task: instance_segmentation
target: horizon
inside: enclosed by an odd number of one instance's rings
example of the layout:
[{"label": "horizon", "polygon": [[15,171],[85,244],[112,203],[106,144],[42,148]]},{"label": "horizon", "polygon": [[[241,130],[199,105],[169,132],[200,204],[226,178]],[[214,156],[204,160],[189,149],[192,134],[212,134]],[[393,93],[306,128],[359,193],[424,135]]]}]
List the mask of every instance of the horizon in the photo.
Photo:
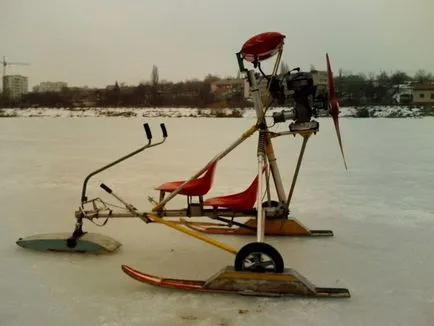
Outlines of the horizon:
[{"label": "horizon", "polygon": [[[202,80],[209,74],[225,77],[236,76],[238,69],[235,54],[246,40],[256,34],[267,31],[277,31],[286,35],[283,59],[291,68],[297,66],[306,71],[312,64],[319,70],[325,70],[325,52],[329,53],[335,76],[341,68],[345,73],[362,74],[403,71],[412,77],[420,68],[434,73],[434,43],[429,40],[430,31],[434,30],[434,23],[431,19],[434,3],[426,0],[419,0],[417,4],[401,0],[365,1],[361,3],[349,3],[343,0],[336,0],[325,3],[321,0],[315,0],[308,3],[295,1],[242,2],[233,3],[227,0],[218,1],[168,0],[156,2],[102,0],[69,2],[52,0],[43,0],[36,2],[21,2],[5,0],[0,13],[0,28],[5,31],[0,56],[4,55],[9,62],[28,62],[28,66],[7,66],[7,75],[18,74],[28,77],[29,89],[45,81],[66,81],[69,87],[79,87],[102,88],[117,82],[133,86],[150,79],[153,64],[158,67],[160,80],[176,82],[194,79]],[[266,62],[263,70],[271,70]]]},{"label": "horizon", "polygon": [[[136,87],[141,84],[145,85],[149,85],[151,82],[151,80],[143,80],[135,84],[123,82],[123,81],[116,80],[110,83],[106,83],[105,85],[92,86],[86,85],[71,85],[65,80],[62,81],[58,80],[42,80],[37,84],[35,84],[30,87],[30,78],[28,78],[29,86],[29,92],[32,92],[34,87],[40,86],[40,84],[46,82],[51,83],[64,82],[67,84],[66,88],[95,89],[104,89],[108,87],[113,86],[118,83],[119,87]],[[203,82],[206,76],[200,79],[195,77],[189,78],[185,78],[181,80],[173,81],[174,80],[161,79],[158,84],[170,83],[189,82],[197,80]],[[366,82],[370,80],[368,75],[361,73],[349,73],[342,76],[347,76],[364,75]],[[213,75],[213,77],[217,77],[223,80],[230,78],[236,79],[236,76],[228,76],[224,77],[217,75]],[[398,70],[394,72],[386,72],[389,77],[396,72],[403,72]],[[410,80],[403,84],[419,83],[416,81]],[[375,73],[375,77],[378,77],[382,72]],[[29,77],[22,74],[13,74],[24,77]],[[414,75],[407,74],[412,80]],[[336,78],[338,75],[334,70],[334,77]],[[428,73],[432,75],[430,71],[424,70]],[[0,94],[2,93],[2,89],[0,89]],[[434,83],[434,81],[432,81],[428,83]],[[373,79],[376,81],[379,79]]]}]

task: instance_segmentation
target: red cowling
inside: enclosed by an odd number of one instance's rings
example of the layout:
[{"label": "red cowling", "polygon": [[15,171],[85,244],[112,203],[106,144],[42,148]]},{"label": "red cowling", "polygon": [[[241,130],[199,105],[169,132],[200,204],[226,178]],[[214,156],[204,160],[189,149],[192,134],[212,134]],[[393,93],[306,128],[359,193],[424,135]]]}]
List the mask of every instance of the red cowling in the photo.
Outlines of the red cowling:
[{"label": "red cowling", "polygon": [[262,61],[267,59],[273,56],[280,48],[283,44],[284,39],[286,35],[276,32],[267,32],[259,34],[252,37],[247,41],[243,44],[241,51],[240,51],[244,59],[250,62],[258,61]]}]

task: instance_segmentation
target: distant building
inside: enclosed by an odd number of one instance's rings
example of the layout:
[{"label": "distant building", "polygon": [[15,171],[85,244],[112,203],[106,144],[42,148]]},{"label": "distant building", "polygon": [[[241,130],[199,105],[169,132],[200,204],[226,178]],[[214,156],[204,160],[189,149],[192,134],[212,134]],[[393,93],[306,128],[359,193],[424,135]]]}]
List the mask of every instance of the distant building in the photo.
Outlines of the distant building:
[{"label": "distant building", "polygon": [[318,86],[318,88],[324,88],[326,91],[328,88],[328,76],[327,71],[323,71],[313,70],[309,73],[313,76],[312,77],[314,85]]},{"label": "distant building", "polygon": [[45,82],[41,82],[40,84],[33,87],[33,91],[36,92],[60,92],[63,88],[67,87],[67,83],[58,81],[56,82],[51,82],[47,81]]},{"label": "distant building", "polygon": [[316,90],[315,95],[318,96],[325,96],[328,92],[328,75],[327,71],[311,70],[310,73],[312,77],[313,81],[313,83],[316,87]]},{"label": "distant building", "polygon": [[6,96],[12,99],[20,99],[23,94],[27,94],[28,92],[28,78],[24,76],[18,75],[5,75],[7,76],[3,76],[3,91]]},{"label": "distant building", "polygon": [[211,83],[211,93],[219,97],[226,97],[231,95],[235,93],[240,93],[244,95],[245,96],[246,95],[245,90],[246,92],[246,83],[245,79],[240,78],[234,79],[236,78],[232,79],[224,79],[215,81]]},{"label": "distant building", "polygon": [[422,83],[418,84],[413,85],[413,104],[416,105],[433,105],[434,107],[434,83]]}]

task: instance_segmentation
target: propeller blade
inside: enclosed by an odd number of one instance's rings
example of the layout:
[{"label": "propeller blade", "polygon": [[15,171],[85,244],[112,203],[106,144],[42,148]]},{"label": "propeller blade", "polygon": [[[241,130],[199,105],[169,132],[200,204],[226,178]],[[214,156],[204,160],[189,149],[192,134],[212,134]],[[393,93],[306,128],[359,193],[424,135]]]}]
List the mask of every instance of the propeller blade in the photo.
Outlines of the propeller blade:
[{"label": "propeller blade", "polygon": [[344,163],[346,171],[347,169],[347,165],[343,149],[342,141],[340,132],[338,114],[339,116],[339,103],[336,94],[334,83],[333,74],[329,58],[328,53],[326,53],[327,67],[328,82],[329,92],[329,110],[334,122],[336,132],[342,156]]}]

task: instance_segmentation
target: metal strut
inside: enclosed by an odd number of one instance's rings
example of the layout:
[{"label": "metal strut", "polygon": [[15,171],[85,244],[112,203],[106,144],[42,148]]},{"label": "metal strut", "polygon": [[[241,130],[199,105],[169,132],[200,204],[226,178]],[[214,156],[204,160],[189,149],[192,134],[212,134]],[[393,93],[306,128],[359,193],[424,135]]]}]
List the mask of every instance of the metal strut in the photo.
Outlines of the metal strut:
[{"label": "metal strut", "polygon": [[265,144],[266,130],[261,129],[259,133],[257,154],[258,160],[258,185],[256,205],[257,205],[257,242],[264,242],[265,228],[265,218],[264,209],[262,206],[262,184],[263,186],[262,177],[262,171],[265,164],[266,159],[265,152]]},{"label": "metal strut", "polygon": [[298,159],[293,178],[288,196],[286,204],[286,205],[289,210],[289,207],[293,194],[298,176],[304,154],[306,148],[307,142],[310,136],[310,134],[306,134],[308,135],[303,135],[303,141],[302,145]]}]

